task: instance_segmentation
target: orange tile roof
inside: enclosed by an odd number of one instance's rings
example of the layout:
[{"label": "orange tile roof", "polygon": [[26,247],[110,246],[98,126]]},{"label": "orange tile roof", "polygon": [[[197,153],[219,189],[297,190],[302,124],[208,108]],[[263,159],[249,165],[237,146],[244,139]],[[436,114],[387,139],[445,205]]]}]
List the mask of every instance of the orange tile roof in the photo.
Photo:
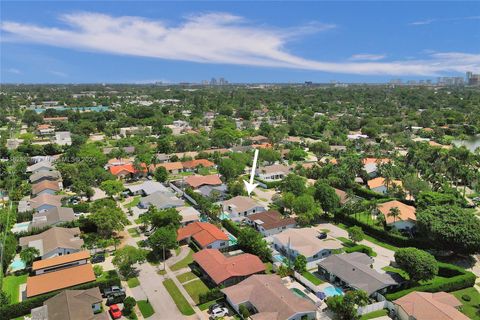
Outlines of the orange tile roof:
[{"label": "orange tile roof", "polygon": [[[416,221],[416,208],[412,206],[407,205],[399,201],[396,200],[387,202],[376,205],[378,209],[385,217],[385,220],[388,225],[396,221],[405,220],[403,221],[409,220]],[[400,210],[400,216],[395,218],[389,215],[390,209],[396,207]]]},{"label": "orange tile roof", "polygon": [[197,188],[203,185],[221,185],[222,183],[218,175],[214,174],[210,175],[204,176],[199,175],[189,176],[185,178],[185,182],[193,188]]},{"label": "orange tile roof", "polygon": [[90,258],[90,254],[88,251],[84,250],[85,251],[80,251],[75,253],[59,256],[43,260],[41,260],[33,262],[32,266],[32,270],[35,271],[36,270],[54,266],[63,264],[76,261]]},{"label": "orange tile roof", "polygon": [[261,144],[252,144],[251,147],[254,148],[267,149],[272,148],[272,144],[268,143],[265,143]]},{"label": "orange tile roof", "polygon": [[[129,164],[120,165],[116,166],[112,166],[109,168],[110,172],[114,175],[118,175],[119,174],[123,171],[126,171],[133,174],[134,173],[138,173],[139,171],[135,169],[134,165],[131,163]],[[144,169],[141,171],[146,172],[146,166],[143,162],[141,165]]]},{"label": "orange tile roof", "polygon": [[193,253],[193,258],[209,276],[217,285],[233,277],[245,277],[253,274],[260,273],[265,271],[265,266],[259,258],[252,254],[242,254],[230,257],[225,257],[218,249],[204,249],[194,254]]},{"label": "orange tile roof", "polygon": [[[385,185],[385,179],[382,177],[378,177],[368,181],[367,184],[370,189],[377,188]],[[395,185],[401,187],[403,186],[402,181],[398,180],[392,180],[392,183],[390,184]]]},{"label": "orange tile roof", "polygon": [[42,294],[78,285],[89,282],[95,281],[96,278],[91,263],[78,266],[67,268],[52,272],[45,273],[40,275],[27,277],[27,296],[28,298]]},{"label": "orange tile roof", "polygon": [[150,170],[153,171],[157,168],[160,167],[164,167],[167,171],[178,170],[182,170],[183,168],[183,164],[180,162],[170,162],[168,163],[164,163],[153,165],[150,166]]},{"label": "orange tile roof", "polygon": [[223,240],[225,241],[229,240],[228,236],[216,226],[212,224],[204,222],[193,222],[184,227],[179,229],[177,235],[177,241],[179,241],[192,237],[200,246],[205,247],[214,242],[219,240]]},{"label": "orange tile roof", "polygon": [[37,126],[37,130],[48,129],[53,127],[49,124],[41,124]]},{"label": "orange tile roof", "polygon": [[365,158],[361,160],[364,165],[369,164],[383,164],[388,163],[392,160],[391,159],[385,158]]},{"label": "orange tile roof", "polygon": [[212,162],[206,159],[196,159],[198,160],[193,160],[184,162],[182,163],[184,168],[192,169],[198,167],[198,166],[209,167],[213,167],[215,164]]}]

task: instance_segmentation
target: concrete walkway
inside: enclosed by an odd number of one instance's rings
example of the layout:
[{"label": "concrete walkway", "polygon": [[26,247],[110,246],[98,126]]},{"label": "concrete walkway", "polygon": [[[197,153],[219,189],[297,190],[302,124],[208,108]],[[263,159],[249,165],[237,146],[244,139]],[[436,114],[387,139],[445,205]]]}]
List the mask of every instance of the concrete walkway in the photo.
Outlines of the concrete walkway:
[{"label": "concrete walkway", "polygon": [[167,258],[167,263],[170,267],[171,266],[187,257],[190,251],[190,247],[186,246],[184,246],[180,247],[181,251],[180,252],[177,256],[173,256],[168,259]]}]

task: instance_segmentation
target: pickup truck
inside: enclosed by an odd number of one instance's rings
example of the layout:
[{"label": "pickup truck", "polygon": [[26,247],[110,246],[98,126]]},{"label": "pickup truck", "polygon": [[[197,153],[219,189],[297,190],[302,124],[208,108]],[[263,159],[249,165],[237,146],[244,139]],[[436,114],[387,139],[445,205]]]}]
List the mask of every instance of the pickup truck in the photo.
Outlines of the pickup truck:
[{"label": "pickup truck", "polygon": [[103,298],[108,298],[108,297],[118,293],[121,293],[125,294],[125,289],[121,288],[123,287],[116,286],[112,286],[108,288],[106,288],[104,289],[102,295]]}]

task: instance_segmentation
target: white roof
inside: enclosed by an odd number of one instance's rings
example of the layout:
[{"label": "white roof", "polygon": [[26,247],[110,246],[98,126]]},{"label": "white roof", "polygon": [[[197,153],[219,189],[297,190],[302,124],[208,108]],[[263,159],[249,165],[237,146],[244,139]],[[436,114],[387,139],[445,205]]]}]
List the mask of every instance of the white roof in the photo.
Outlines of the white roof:
[{"label": "white roof", "polygon": [[321,240],[316,237],[321,233],[314,228],[299,228],[301,229],[291,228],[273,236],[273,238],[280,242],[283,246],[288,247],[307,257],[313,256],[322,250],[327,249],[333,250],[334,249],[339,249],[343,247],[340,241],[331,237]]}]

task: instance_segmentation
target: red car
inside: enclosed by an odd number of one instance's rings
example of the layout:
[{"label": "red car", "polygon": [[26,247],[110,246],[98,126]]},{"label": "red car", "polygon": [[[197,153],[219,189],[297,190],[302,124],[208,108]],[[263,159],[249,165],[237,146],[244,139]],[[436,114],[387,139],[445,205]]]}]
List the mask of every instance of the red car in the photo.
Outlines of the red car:
[{"label": "red car", "polygon": [[109,312],[112,318],[113,319],[117,319],[121,318],[122,314],[121,310],[119,309],[118,305],[114,304],[109,307]]}]

